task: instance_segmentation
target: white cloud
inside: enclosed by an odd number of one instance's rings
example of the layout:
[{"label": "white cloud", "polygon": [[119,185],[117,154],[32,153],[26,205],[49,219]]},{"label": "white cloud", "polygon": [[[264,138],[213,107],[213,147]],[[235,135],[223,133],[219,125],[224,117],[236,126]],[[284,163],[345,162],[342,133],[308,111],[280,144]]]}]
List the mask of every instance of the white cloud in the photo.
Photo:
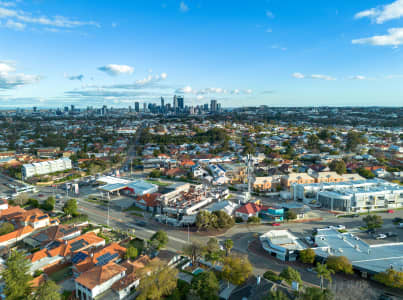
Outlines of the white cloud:
[{"label": "white cloud", "polygon": [[271,46],[271,49],[279,49],[283,51],[286,51],[288,49],[285,47],[283,47],[275,44]]},{"label": "white cloud", "polygon": [[368,79],[364,76],[360,75],[355,75],[357,76],[350,76],[349,79],[356,80],[364,80]]},{"label": "white cloud", "polygon": [[292,74],[293,77],[298,79],[302,79],[305,78],[305,75],[302,74],[298,72],[296,72]]},{"label": "white cloud", "polygon": [[327,75],[319,74],[314,74],[309,77],[313,79],[328,80],[334,80],[336,79],[332,77]]},{"label": "white cloud", "polygon": [[0,6],[7,7],[12,7],[16,6],[16,3],[15,2],[5,1],[0,1]]},{"label": "white cloud", "polygon": [[69,18],[62,16],[58,15],[53,17],[43,16],[34,16],[27,12],[20,10],[0,7],[0,19],[7,19],[7,24],[10,20],[10,28],[16,29],[18,25],[20,30],[23,29],[22,26],[26,26],[27,23],[40,25],[47,26],[63,28],[73,28],[83,26],[91,26],[100,27],[99,23],[91,21],[85,21],[73,20]]},{"label": "white cloud", "polygon": [[188,94],[195,93],[195,92],[191,86],[185,86],[185,87],[177,89],[176,89],[175,93],[184,94]]},{"label": "white cloud", "polygon": [[124,84],[118,84],[112,85],[102,86],[102,88],[119,89],[141,89],[143,88],[155,86],[158,82],[165,80],[167,78],[167,74],[166,73],[162,73],[159,75],[150,75],[142,79],[138,80],[137,79],[134,83]]},{"label": "white cloud", "polygon": [[393,46],[397,47],[397,46],[402,44],[403,42],[403,28],[392,28],[388,29],[388,34],[382,35],[373,36],[371,37],[352,40],[353,45],[354,44],[368,44],[378,46]]},{"label": "white cloud", "polygon": [[267,28],[269,29],[266,29],[266,33],[272,33],[272,29],[271,28]]},{"label": "white cloud", "polygon": [[25,29],[26,25],[22,23],[14,21],[10,19],[6,21],[5,27],[19,31],[21,31]]},{"label": "white cloud", "polygon": [[185,12],[189,11],[189,8],[187,4],[183,1],[181,1],[180,4],[179,8],[181,12]]},{"label": "white cloud", "polygon": [[9,63],[0,61],[0,74],[5,73],[14,72],[15,70],[15,68]]},{"label": "white cloud", "polygon": [[332,77],[327,75],[319,74],[305,75],[301,73],[297,72],[296,72],[292,74],[292,77],[299,79],[311,79],[328,80],[336,80],[336,79]]},{"label": "white cloud", "polygon": [[34,83],[40,80],[40,76],[36,75],[30,75],[22,73],[20,73],[14,74],[15,70],[15,68],[8,63],[6,62],[0,62],[0,89],[6,89],[6,90],[15,88],[21,86]]},{"label": "white cloud", "polygon": [[109,64],[98,68],[98,70],[99,70],[108,74],[108,75],[115,76],[123,74],[131,74],[134,72],[134,68],[130,66],[126,65]]},{"label": "white cloud", "polygon": [[358,19],[366,17],[370,18],[378,24],[381,24],[387,21],[401,18],[403,15],[403,0],[397,0],[392,3],[385,5],[380,6],[366,10],[360,12],[355,15],[355,18]]},{"label": "white cloud", "polygon": [[266,16],[269,18],[274,18],[274,14],[270,11],[267,10],[266,12]]}]

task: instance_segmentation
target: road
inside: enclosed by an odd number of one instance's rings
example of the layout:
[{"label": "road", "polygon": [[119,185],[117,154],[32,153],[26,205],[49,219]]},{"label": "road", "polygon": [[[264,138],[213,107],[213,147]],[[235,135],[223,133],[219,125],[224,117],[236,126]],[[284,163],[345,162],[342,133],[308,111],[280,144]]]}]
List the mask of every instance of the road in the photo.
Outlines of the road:
[{"label": "road", "polygon": [[[215,237],[221,242],[227,239],[232,239],[234,243],[233,251],[247,256],[253,267],[253,271],[254,275],[261,275],[269,269],[279,272],[288,265],[290,265],[299,271],[305,283],[309,285],[319,285],[319,279],[316,274],[307,270],[307,268],[297,263],[285,263],[269,256],[259,253],[250,250],[250,243],[256,240],[256,236],[266,232],[274,227],[267,225],[236,225],[225,233]],[[163,230],[167,232],[169,239],[167,249],[178,252],[190,241],[197,240],[205,245],[210,237],[189,231],[185,228],[177,228],[157,223],[151,219],[147,213],[144,219],[131,215],[130,212],[124,212],[110,208],[110,227],[126,230],[135,229],[135,235],[140,238],[144,239],[148,239],[158,230]],[[318,221],[314,221],[307,223],[286,223],[280,226],[283,229],[288,229],[299,237],[307,236],[311,234],[312,227],[324,227],[330,225],[344,224],[347,228],[353,228],[362,225],[362,216],[358,218],[338,218],[329,214],[326,220]],[[91,221],[101,224],[107,224],[107,208],[98,205],[94,203],[83,200],[79,200],[79,208],[80,212],[87,214]],[[391,223],[392,218],[398,216],[403,218],[403,211],[399,211],[394,214],[382,214],[385,223],[384,227],[389,230],[395,226]],[[347,281],[346,277],[339,275],[333,275],[333,283]],[[135,224],[140,220],[145,220],[146,228]],[[375,288],[380,289],[376,284],[371,283]]]}]

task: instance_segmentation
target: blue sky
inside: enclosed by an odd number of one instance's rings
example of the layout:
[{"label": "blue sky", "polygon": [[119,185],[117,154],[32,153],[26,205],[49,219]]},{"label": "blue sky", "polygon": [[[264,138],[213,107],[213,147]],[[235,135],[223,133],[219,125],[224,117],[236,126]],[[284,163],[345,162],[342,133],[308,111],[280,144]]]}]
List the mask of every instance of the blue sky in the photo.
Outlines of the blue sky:
[{"label": "blue sky", "polygon": [[403,56],[401,50],[403,42],[403,0],[342,0],[338,1],[252,0],[247,1],[211,0],[135,0],[131,1],[39,0],[0,0],[0,107],[27,106],[59,107],[68,104],[84,107],[88,105],[133,106],[134,101],[157,102],[161,95],[169,102],[174,94],[184,94],[186,105],[207,103],[213,97],[227,107],[251,105],[290,106],[331,105],[378,105],[401,106],[403,102]]}]

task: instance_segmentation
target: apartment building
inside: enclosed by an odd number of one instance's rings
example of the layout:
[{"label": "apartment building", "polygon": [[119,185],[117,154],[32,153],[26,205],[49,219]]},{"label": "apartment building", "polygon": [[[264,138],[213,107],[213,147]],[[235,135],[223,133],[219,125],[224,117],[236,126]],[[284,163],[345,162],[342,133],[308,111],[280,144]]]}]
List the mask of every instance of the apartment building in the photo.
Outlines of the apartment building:
[{"label": "apartment building", "polygon": [[61,159],[45,161],[44,162],[40,162],[29,164],[24,164],[22,167],[22,172],[23,178],[27,178],[38,175],[43,175],[57,172],[67,170],[72,168],[72,164],[70,159],[68,158],[61,158]]}]

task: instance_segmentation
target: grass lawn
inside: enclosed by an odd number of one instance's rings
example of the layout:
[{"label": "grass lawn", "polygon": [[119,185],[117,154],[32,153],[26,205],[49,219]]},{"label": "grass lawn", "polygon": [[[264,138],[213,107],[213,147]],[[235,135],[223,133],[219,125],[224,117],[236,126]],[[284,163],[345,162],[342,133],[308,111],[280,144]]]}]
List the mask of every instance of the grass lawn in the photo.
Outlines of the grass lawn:
[{"label": "grass lawn", "polygon": [[49,274],[49,278],[57,283],[62,281],[72,276],[73,274],[70,266],[55,272],[50,275]]}]

